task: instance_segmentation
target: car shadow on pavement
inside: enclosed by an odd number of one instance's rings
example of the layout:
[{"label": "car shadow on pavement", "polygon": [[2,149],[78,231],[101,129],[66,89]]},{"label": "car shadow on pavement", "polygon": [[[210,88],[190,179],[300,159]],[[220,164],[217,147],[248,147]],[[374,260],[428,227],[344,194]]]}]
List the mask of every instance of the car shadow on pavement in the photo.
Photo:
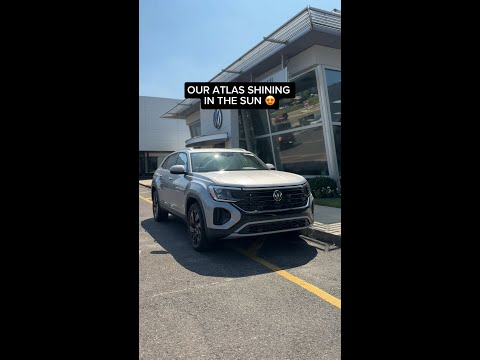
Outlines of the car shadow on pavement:
[{"label": "car shadow on pavement", "polygon": [[[300,238],[294,238],[279,234],[231,240],[220,240],[211,250],[204,252],[198,252],[193,249],[187,232],[186,222],[175,216],[169,215],[168,221],[159,223],[152,218],[142,221],[141,225],[145,230],[165,251],[157,250],[149,253],[154,254],[162,254],[167,253],[173,256],[178,263],[185,268],[200,275],[218,277],[228,277],[237,278],[273,272],[271,270],[239,252],[235,251],[235,247],[254,252],[258,256],[285,270],[306,264],[317,256],[317,249],[309,245]],[[159,261],[164,257],[158,257]]]}]

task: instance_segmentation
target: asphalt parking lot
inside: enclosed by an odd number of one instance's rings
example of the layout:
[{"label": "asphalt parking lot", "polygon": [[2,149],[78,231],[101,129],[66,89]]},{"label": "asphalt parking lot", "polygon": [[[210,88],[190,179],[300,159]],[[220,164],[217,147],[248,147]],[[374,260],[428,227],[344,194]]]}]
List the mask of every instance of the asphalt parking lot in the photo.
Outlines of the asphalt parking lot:
[{"label": "asphalt parking lot", "polygon": [[150,189],[139,186],[139,260],[140,268],[139,283],[140,359],[340,359],[341,331],[341,248],[326,252],[310,245],[300,238],[293,239],[280,235],[226,241],[209,252],[199,253],[192,249],[188,236],[185,223],[180,219],[171,215],[166,223],[157,223],[152,219]]}]

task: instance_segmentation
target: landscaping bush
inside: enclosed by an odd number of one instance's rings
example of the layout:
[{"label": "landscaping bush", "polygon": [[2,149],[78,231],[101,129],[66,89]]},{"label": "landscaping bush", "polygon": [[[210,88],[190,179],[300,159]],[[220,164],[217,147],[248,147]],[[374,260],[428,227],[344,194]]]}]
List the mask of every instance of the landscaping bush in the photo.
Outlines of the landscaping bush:
[{"label": "landscaping bush", "polygon": [[307,179],[310,185],[312,193],[315,198],[340,198],[341,194],[338,188],[337,189],[337,184],[335,180],[329,177],[317,177],[313,178]]}]

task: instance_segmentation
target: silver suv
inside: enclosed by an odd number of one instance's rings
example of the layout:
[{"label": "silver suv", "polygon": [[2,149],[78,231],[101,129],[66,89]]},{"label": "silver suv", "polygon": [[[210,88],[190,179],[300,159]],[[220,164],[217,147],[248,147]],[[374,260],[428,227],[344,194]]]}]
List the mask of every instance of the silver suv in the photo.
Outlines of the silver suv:
[{"label": "silver suv", "polygon": [[152,184],[153,215],[156,221],[160,222],[168,219],[169,212],[186,220],[194,249],[200,251],[206,250],[216,240],[224,238],[234,238],[295,231],[297,233],[313,224],[313,199],[308,182],[300,175],[275,170],[273,164],[266,164],[251,152],[242,149],[196,148],[186,148],[173,153],[166,158],[154,174]]}]

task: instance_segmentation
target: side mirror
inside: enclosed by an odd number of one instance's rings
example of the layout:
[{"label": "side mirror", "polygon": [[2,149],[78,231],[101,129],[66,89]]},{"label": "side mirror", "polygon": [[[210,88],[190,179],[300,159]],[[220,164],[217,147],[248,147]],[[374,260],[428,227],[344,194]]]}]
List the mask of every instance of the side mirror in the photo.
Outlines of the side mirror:
[{"label": "side mirror", "polygon": [[270,170],[275,170],[275,166],[273,164],[267,163],[266,164],[267,168]]},{"label": "side mirror", "polygon": [[170,168],[170,173],[173,174],[185,174],[186,172],[184,165],[175,165]]}]

